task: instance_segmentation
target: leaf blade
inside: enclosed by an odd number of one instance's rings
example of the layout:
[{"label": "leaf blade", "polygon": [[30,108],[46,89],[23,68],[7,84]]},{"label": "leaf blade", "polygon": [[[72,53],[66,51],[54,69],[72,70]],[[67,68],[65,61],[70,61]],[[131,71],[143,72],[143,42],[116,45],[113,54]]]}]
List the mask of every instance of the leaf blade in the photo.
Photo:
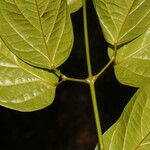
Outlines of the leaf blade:
[{"label": "leaf blade", "polygon": [[50,69],[55,68],[61,65],[68,57],[70,53],[72,47],[73,41],[73,35],[72,26],[69,14],[67,10],[66,2],[62,0],[55,0],[57,1],[49,0],[33,0],[29,1],[21,0],[17,0],[5,1],[1,0],[0,13],[0,35],[3,40],[7,46],[13,53],[26,62],[34,66]]},{"label": "leaf blade", "polygon": [[150,27],[145,33],[133,41],[125,45],[119,49],[118,49],[116,57],[116,62],[114,67],[115,69],[115,74],[117,78],[122,84],[126,84],[126,85],[138,87],[142,86],[146,83],[150,81],[150,64],[149,66],[150,60],[150,55],[149,51],[150,47]]},{"label": "leaf blade", "polygon": [[149,26],[149,22],[146,21],[149,20],[150,16],[150,5],[148,0],[127,0],[129,1],[123,0],[121,1],[117,0],[112,2],[111,0],[94,0],[95,7],[97,12],[100,23],[101,24],[104,35],[107,42],[113,45],[120,45],[130,41],[142,34]]},{"label": "leaf blade", "polygon": [[82,0],[67,0],[67,2],[70,13],[73,13],[79,10],[82,6]]},{"label": "leaf blade", "polygon": [[1,105],[8,108],[14,109],[20,111],[33,111],[41,109],[46,107],[52,103],[54,99],[55,95],[56,84],[58,81],[58,77],[52,73],[50,73],[40,69],[34,68],[26,64],[20,60],[6,48],[4,44],[0,41],[0,55],[1,53],[0,60],[0,74],[1,72],[0,79],[0,105]]},{"label": "leaf blade", "polygon": [[144,146],[149,149],[150,147],[149,143],[150,141],[150,115],[149,117],[150,109],[150,88],[148,84],[138,90],[129,102],[125,108],[117,122],[105,132],[103,136],[104,140],[104,144],[106,149],[109,150],[135,150],[144,148]]}]

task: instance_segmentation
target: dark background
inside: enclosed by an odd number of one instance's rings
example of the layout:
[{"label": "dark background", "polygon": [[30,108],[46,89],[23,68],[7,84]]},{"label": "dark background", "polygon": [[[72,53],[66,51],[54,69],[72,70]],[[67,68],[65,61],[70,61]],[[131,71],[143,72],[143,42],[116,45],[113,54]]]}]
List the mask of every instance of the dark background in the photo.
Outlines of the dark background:
[{"label": "dark background", "polygon": [[[93,112],[89,90],[88,86],[83,84],[77,83],[67,82],[62,84],[57,88],[56,95],[55,99],[52,105],[42,110],[34,112],[28,113],[22,113],[4,108],[0,106],[0,150],[72,150],[94,150],[97,140],[94,117]],[[135,91],[135,89],[119,84],[114,75],[113,69],[111,66],[96,83],[96,87],[98,104],[100,112],[103,133],[117,120],[126,104]],[[86,66],[84,42],[82,18],[82,9],[72,15],[72,19],[74,31],[74,37],[75,37],[73,50],[69,58],[60,68],[61,72],[66,75],[70,77],[83,78],[87,77],[87,70]],[[93,73],[97,73],[109,60],[107,54],[107,44],[104,39],[100,28],[98,20],[91,1],[89,1],[87,6],[88,10],[88,17],[89,35],[91,54],[93,70]]]}]

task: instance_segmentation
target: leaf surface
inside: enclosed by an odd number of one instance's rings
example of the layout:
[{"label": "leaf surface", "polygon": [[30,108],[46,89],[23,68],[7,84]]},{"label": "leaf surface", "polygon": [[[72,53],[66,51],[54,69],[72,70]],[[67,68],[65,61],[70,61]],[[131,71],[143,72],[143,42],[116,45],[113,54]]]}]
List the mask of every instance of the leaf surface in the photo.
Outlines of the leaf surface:
[{"label": "leaf surface", "polygon": [[150,149],[150,101],[150,89],[149,85],[146,85],[138,90],[134,96],[132,98],[125,108],[121,116],[117,122],[109,129],[104,133],[104,139],[105,149],[108,150],[146,150]]},{"label": "leaf surface", "polygon": [[149,26],[150,22],[148,21],[150,18],[150,4],[149,0],[101,0],[94,0],[95,7],[104,33],[104,35],[108,43],[115,45],[113,44],[119,45],[130,41],[142,34]]},{"label": "leaf surface", "polygon": [[1,105],[8,108],[14,109],[20,111],[33,111],[41,109],[51,104],[52,103],[55,96],[56,83],[58,82],[58,77],[52,73],[39,69],[32,67],[20,60],[6,48],[4,44],[0,41],[0,105]]},{"label": "leaf surface", "polygon": [[82,6],[82,0],[67,0],[67,2],[70,13],[73,13],[79,10]]},{"label": "leaf surface", "polygon": [[70,53],[72,47],[73,41],[73,34],[71,21],[70,16],[68,12],[67,5],[65,0],[7,0],[0,0],[0,35],[3,40],[9,49],[10,50],[21,59],[26,62],[34,66],[43,68],[52,69],[57,67],[63,63],[68,57]]},{"label": "leaf surface", "polygon": [[146,83],[150,83],[150,27],[145,33],[133,41],[128,44],[125,45],[119,49],[117,51],[115,66],[115,73],[117,78],[121,83],[132,86],[138,87],[142,86]]}]

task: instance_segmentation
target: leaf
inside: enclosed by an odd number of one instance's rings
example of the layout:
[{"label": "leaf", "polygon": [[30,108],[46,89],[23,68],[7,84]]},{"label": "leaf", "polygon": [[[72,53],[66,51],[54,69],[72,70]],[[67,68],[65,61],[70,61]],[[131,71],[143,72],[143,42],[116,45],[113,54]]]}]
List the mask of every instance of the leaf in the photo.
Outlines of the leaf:
[{"label": "leaf", "polygon": [[121,116],[117,122],[109,129],[104,133],[104,139],[105,149],[108,150],[146,150],[150,149],[150,101],[150,86],[149,84],[139,89],[136,93],[132,98],[125,108]]},{"label": "leaf", "polygon": [[140,144],[137,148],[139,150],[146,150],[150,149],[150,132],[147,136]]},{"label": "leaf", "polygon": [[150,20],[150,5],[149,0],[114,0],[116,1],[108,0],[94,0],[95,7],[98,15],[99,20],[103,30],[105,38],[106,38],[107,42],[113,45],[118,45],[123,44],[132,40],[142,34],[149,27],[150,23],[149,18]]},{"label": "leaf", "polygon": [[125,45],[119,49],[118,49],[116,57],[115,68],[115,73],[117,78],[121,83],[132,86],[138,87],[142,86],[146,83],[149,83],[150,81],[150,27],[145,34],[144,34],[128,44]]},{"label": "leaf", "polygon": [[67,6],[65,0],[24,0],[0,0],[0,35],[3,40],[9,49],[10,50],[21,59],[26,62],[34,66],[43,68],[52,69],[57,67],[61,65],[68,57],[70,53],[72,47],[73,41],[73,35],[72,26],[71,22],[70,15],[67,10]]},{"label": "leaf", "polygon": [[[110,133],[108,134],[106,134],[105,137],[105,145],[109,145],[111,140],[111,136],[108,135],[112,135],[114,131],[116,128],[116,123],[112,125],[111,128],[110,128],[106,131]],[[96,150],[100,150],[98,148],[98,144],[95,149]]]},{"label": "leaf", "polygon": [[46,107],[52,103],[55,95],[56,85],[58,81],[58,77],[52,73],[45,71],[44,70],[35,68],[28,65],[20,60],[7,49],[4,44],[0,41],[0,105],[1,105],[8,108],[14,109],[20,111],[33,111],[41,109],[45,107]]},{"label": "leaf", "polygon": [[67,0],[67,2],[70,13],[73,13],[79,10],[82,6],[82,0]]}]

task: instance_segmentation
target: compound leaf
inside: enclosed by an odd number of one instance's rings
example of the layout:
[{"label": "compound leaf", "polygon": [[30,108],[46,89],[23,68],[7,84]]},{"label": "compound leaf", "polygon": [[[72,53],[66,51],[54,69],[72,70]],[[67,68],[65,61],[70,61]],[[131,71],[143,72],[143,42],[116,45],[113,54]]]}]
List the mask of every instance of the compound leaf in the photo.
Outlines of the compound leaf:
[{"label": "compound leaf", "polygon": [[2,39],[10,50],[21,59],[26,62],[34,66],[43,68],[52,69],[57,67],[63,63],[68,57],[72,48],[73,38],[72,24],[71,23],[70,15],[68,12],[67,5],[65,0],[7,0],[0,0],[0,35]]},{"label": "compound leaf", "polygon": [[119,45],[130,41],[142,34],[149,27],[150,23],[149,18],[150,20],[150,4],[149,0],[101,0],[94,0],[95,7],[104,33],[105,39],[106,37],[107,42],[113,45]]},{"label": "compound leaf", "polygon": [[51,104],[53,101],[55,94],[56,84],[58,81],[58,77],[52,73],[39,69],[32,67],[20,60],[6,48],[6,47],[0,40],[0,105],[13,109],[20,111],[33,111],[41,109]]}]

